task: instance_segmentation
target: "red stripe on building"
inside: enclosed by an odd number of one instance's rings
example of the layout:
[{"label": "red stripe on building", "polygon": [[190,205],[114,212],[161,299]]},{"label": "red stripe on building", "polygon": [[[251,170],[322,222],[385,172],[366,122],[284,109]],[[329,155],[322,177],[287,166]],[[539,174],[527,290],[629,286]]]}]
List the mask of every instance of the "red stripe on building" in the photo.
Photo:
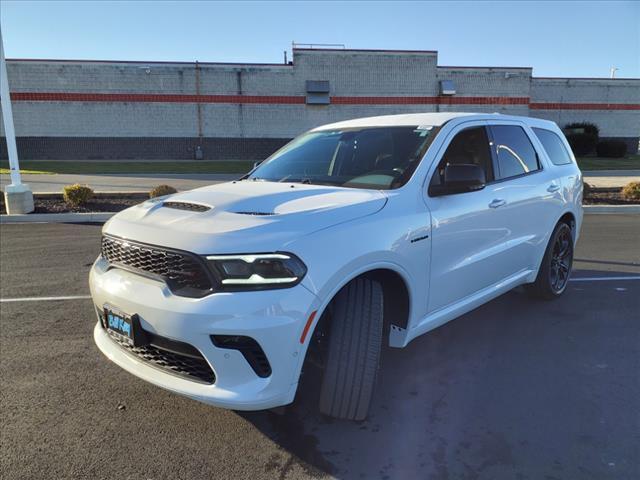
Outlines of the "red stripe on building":
[{"label": "red stripe on building", "polygon": [[[167,94],[109,93],[36,92],[14,92],[10,95],[13,101],[49,101],[72,102],[161,103],[204,103],[259,104],[305,104],[306,96],[258,95],[201,95]],[[528,97],[472,97],[450,96],[333,96],[330,104],[341,105],[528,105],[530,109],[537,110],[640,110],[640,104],[603,103],[531,102]]]},{"label": "red stripe on building", "polygon": [[123,102],[146,103],[234,103],[257,104],[305,104],[305,96],[269,96],[247,95],[195,95],[173,94],[140,94],[118,93],[79,93],[53,92],[49,93],[33,92],[13,92],[10,97],[15,101],[52,101],[75,102]]},{"label": "red stripe on building", "polygon": [[528,97],[461,97],[439,96],[342,96],[338,97],[331,97],[331,104],[368,105],[394,105],[398,104],[413,105],[419,104],[434,105],[526,105],[530,102]]},{"label": "red stripe on building", "polygon": [[574,103],[560,102],[556,103],[548,102],[543,103],[537,102],[532,102],[529,106],[530,109],[539,110],[640,110],[640,104],[627,104],[595,103]]},{"label": "red stripe on building", "polygon": [[[307,101],[305,96],[271,96],[249,95],[203,95],[104,93],[34,92],[13,92],[11,96],[13,101],[59,101],[82,102],[117,102],[164,103],[234,103],[257,104],[303,104]],[[485,105],[527,105],[530,100],[526,97],[464,97],[430,96],[335,96],[331,98],[331,104],[354,105],[394,105],[398,104],[409,105],[468,105],[472,104]]]}]

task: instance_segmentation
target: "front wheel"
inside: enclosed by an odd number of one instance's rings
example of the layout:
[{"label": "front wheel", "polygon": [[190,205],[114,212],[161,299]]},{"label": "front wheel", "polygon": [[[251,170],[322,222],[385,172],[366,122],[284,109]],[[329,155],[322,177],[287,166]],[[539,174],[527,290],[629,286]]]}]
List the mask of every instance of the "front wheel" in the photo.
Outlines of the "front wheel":
[{"label": "front wheel", "polygon": [[362,420],[367,417],[378,369],[381,348],[383,327],[383,293],[381,285],[376,281],[366,278],[357,278],[341,290],[336,297],[332,306],[332,316],[330,327],[327,357],[320,395],[320,412],[333,417],[352,420]]},{"label": "front wheel", "polygon": [[573,253],[573,238],[570,226],[563,222],[557,225],[552,234],[535,281],[535,282],[529,285],[529,290],[534,296],[545,299],[554,299],[559,297],[566,289],[572,269]]}]

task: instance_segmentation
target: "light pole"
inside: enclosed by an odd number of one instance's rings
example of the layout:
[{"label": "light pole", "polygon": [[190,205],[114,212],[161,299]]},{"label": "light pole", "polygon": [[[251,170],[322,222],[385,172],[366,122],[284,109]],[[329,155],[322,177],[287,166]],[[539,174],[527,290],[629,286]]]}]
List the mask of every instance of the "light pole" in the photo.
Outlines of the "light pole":
[{"label": "light pole", "polygon": [[28,185],[22,184],[21,178],[15,136],[8,78],[1,29],[0,32],[0,100],[10,168],[11,184],[7,185],[4,193],[6,210],[8,214],[21,214],[33,212],[34,208],[33,199],[33,195]]}]

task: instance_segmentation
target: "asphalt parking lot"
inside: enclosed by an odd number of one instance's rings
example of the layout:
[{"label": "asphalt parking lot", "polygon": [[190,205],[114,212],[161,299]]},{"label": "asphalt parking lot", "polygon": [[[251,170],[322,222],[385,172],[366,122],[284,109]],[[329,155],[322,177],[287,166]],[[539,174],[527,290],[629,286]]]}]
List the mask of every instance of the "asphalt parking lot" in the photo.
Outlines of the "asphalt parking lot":
[{"label": "asphalt parking lot", "polygon": [[588,215],[576,253],[574,278],[563,298],[550,304],[531,300],[521,291],[513,291],[411,343],[405,350],[386,350],[370,419],[360,423],[330,421],[314,412],[313,382],[282,415],[271,412],[238,413],[206,406],[148,385],[107,361],[93,344],[92,331],[95,319],[90,299],[82,298],[54,301],[28,301],[28,297],[88,295],[87,274],[99,248],[100,226],[57,224],[2,225],[0,233],[0,444],[0,464],[3,478],[239,479],[358,478],[487,479],[640,479],[640,274],[640,217],[632,215]]}]

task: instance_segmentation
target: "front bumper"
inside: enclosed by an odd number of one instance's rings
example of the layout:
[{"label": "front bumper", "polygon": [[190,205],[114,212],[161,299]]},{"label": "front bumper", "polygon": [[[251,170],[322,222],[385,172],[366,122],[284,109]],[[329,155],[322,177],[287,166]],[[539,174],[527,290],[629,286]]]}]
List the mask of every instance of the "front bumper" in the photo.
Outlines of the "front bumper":
[{"label": "front bumper", "polygon": [[[100,258],[93,265],[90,275],[91,294],[97,309],[107,304],[129,314],[138,314],[142,328],[157,335],[192,345],[199,351],[215,373],[214,384],[203,384],[162,371],[127,351],[115,342],[98,322],[94,329],[94,340],[101,351],[112,361],[124,369],[144,380],[171,391],[212,405],[239,410],[258,410],[289,404],[294,399],[302,361],[306,347],[300,340],[307,319],[318,305],[318,299],[301,284],[290,289],[249,292],[217,293],[201,298],[189,298],[173,295],[164,283],[115,268],[109,269],[104,259]],[[271,375],[265,378],[259,377],[239,350],[215,347],[209,335],[238,335],[251,337],[261,346],[271,365]]]}]

